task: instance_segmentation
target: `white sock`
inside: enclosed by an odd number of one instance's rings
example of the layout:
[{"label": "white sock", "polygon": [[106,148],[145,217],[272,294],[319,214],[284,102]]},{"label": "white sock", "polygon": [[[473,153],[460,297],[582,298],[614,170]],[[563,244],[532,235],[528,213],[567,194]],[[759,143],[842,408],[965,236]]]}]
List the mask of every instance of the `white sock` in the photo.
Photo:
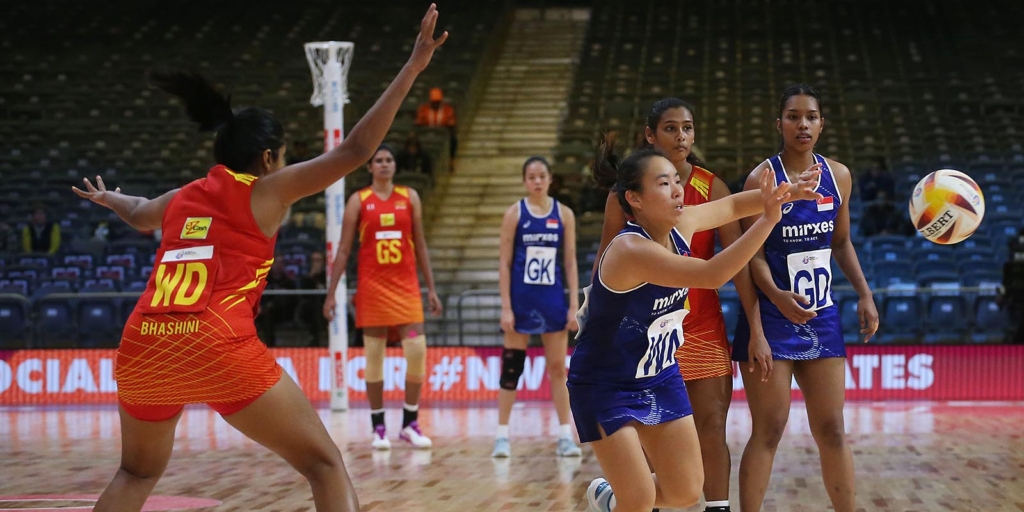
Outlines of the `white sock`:
[{"label": "white sock", "polygon": [[709,501],[705,503],[706,508],[719,507],[729,507],[729,500],[720,500],[718,501]]},{"label": "white sock", "polygon": [[572,430],[571,425],[567,424],[561,424],[560,427],[559,439],[573,439],[573,434]]},{"label": "white sock", "polygon": [[404,403],[404,409],[409,411],[412,412],[418,411],[418,404],[412,404]]},{"label": "white sock", "polygon": [[496,438],[509,438],[509,425],[498,425],[496,432]]}]

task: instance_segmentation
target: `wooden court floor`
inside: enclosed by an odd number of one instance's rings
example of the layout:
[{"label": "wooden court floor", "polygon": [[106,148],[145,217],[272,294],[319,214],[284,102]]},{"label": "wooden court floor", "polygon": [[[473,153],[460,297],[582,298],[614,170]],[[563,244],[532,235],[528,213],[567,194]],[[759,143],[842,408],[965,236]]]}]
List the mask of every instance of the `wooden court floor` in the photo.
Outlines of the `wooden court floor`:
[{"label": "wooden court floor", "polygon": [[[367,409],[354,409],[346,413],[320,412],[343,453],[365,511],[585,511],[585,486],[601,472],[591,450],[585,447],[582,459],[555,458],[553,437],[558,424],[550,404],[517,405],[512,424],[513,458],[499,461],[490,457],[497,412],[494,408],[426,408],[420,413],[424,431],[434,439],[434,449],[420,452],[397,444],[397,433],[401,416],[399,409],[389,409],[387,421],[395,447],[391,452],[372,452],[369,446],[370,419]],[[858,509],[865,511],[1024,511],[1024,408],[1021,403],[852,403],[847,406],[847,427],[853,447],[858,479]],[[0,510],[86,510],[117,468],[119,446],[117,413],[112,407],[91,408],[0,409]],[[148,510],[261,511],[312,511],[308,485],[282,461],[234,431],[213,412],[199,406],[187,409],[178,427],[174,456]],[[802,403],[794,403],[788,430],[780,447],[764,511],[821,511],[829,508]],[[732,405],[728,435],[733,455],[732,494],[736,501],[736,470],[750,424],[745,402]]]}]

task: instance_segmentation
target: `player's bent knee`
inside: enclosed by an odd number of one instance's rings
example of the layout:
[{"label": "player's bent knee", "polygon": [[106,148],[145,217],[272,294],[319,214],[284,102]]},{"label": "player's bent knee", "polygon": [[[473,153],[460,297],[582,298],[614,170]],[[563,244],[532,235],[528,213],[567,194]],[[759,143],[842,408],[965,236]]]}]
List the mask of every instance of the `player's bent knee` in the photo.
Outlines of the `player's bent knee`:
[{"label": "player's bent knee", "polygon": [[145,468],[133,467],[122,464],[119,469],[123,476],[132,480],[143,481],[155,486],[156,482],[160,479],[164,471],[164,468],[154,469],[150,470]]},{"label": "player's bent knee", "polygon": [[344,469],[343,461],[340,452],[326,450],[308,454],[308,455],[302,458],[301,462],[294,464],[295,469],[306,479],[311,482],[329,482],[333,483],[338,473]]},{"label": "player's bent knee", "polygon": [[426,339],[423,334],[402,340],[403,352],[407,364],[406,379],[413,382],[422,382],[426,372]]},{"label": "player's bent knee", "polygon": [[386,339],[369,336],[364,336],[365,360],[365,367],[364,374],[366,382],[383,382],[383,369],[386,346]]},{"label": "player's bent knee", "polygon": [[526,351],[521,349],[514,349],[504,348],[502,356],[502,370],[499,382],[501,389],[516,391],[520,377],[524,371],[526,355]]}]

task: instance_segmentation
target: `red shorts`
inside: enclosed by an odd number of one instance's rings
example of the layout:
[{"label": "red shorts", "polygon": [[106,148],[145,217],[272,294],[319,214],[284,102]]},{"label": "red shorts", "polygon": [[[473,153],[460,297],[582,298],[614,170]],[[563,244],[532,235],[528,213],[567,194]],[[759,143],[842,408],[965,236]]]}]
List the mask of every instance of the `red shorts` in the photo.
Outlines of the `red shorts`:
[{"label": "red shorts", "polygon": [[[184,408],[184,404],[174,405],[131,405],[119,399],[119,405],[133,418],[143,421],[157,422],[167,420],[172,418],[179,414]],[[261,395],[236,402],[224,403],[207,403],[211,408],[223,416],[230,415],[240,411],[252,403]]]}]

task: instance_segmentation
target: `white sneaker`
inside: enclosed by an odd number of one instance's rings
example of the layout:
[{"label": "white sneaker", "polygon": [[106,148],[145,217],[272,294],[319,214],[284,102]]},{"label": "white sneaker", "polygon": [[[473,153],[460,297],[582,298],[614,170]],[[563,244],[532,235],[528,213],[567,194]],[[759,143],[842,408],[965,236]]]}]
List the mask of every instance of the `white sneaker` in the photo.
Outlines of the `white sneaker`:
[{"label": "white sneaker", "polygon": [[423,449],[429,448],[433,445],[431,439],[422,434],[418,426],[418,421],[412,421],[409,425],[402,429],[399,436],[402,440],[406,441],[416,448]]},{"label": "white sneaker", "polygon": [[581,449],[570,439],[565,438],[559,438],[557,444],[556,455],[559,457],[580,457],[582,453]]},{"label": "white sneaker", "polygon": [[386,435],[386,428],[382,425],[378,425],[374,431],[372,444],[371,445],[374,450],[391,450],[391,443]]},{"label": "white sneaker", "polygon": [[510,439],[503,437],[501,438],[496,438],[491,456],[494,458],[507,458],[511,456],[510,443]]},{"label": "white sneaker", "polygon": [[586,494],[587,500],[591,511],[598,512],[610,512],[610,502],[613,497],[613,493],[610,485],[605,478],[597,478],[592,481],[588,487]]}]

